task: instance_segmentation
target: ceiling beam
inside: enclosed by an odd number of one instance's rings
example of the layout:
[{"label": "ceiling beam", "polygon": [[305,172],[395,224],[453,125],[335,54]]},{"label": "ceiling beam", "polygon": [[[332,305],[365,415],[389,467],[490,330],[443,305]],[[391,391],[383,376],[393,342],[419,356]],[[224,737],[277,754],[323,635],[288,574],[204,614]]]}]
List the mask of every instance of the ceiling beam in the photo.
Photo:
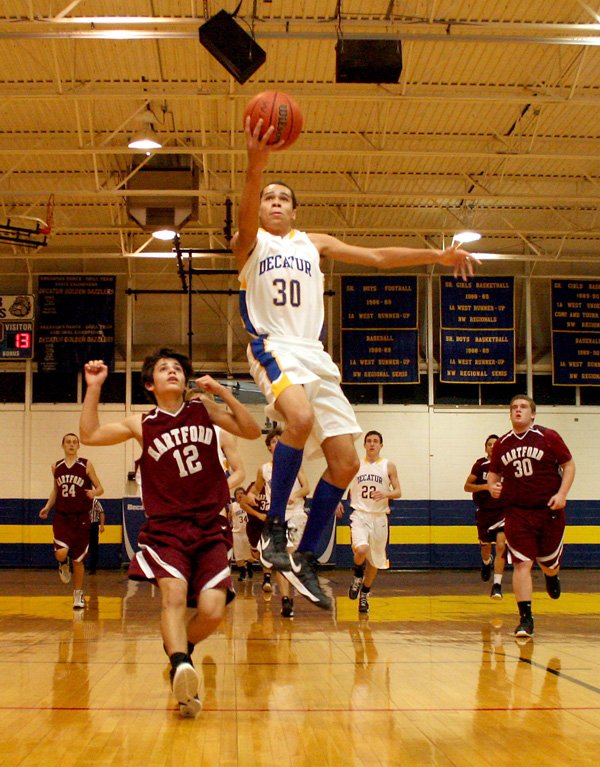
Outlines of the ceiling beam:
[{"label": "ceiling beam", "polygon": [[[436,140],[457,145],[451,149],[372,149],[355,147],[346,149],[339,147],[339,137],[331,135],[338,143],[334,151],[337,158],[346,157],[356,158],[358,150],[361,157],[388,158],[442,158],[455,159],[460,148],[462,158],[494,159],[505,158],[553,162],[562,161],[583,162],[589,165],[598,162],[598,153],[592,150],[596,140],[572,140],[581,145],[589,145],[589,152],[543,152],[501,148],[485,151],[477,150],[463,151],[458,145],[460,141],[469,141],[490,142],[490,137],[464,136],[460,137],[428,136],[429,143]],[[53,157],[64,156],[111,155],[140,155],[140,151],[131,149],[124,145],[78,147],[54,145],[40,146],[42,139],[52,137],[39,132],[31,140],[37,145],[17,146],[15,140],[24,138],[18,135],[0,136],[2,142],[10,138],[11,146],[0,146],[0,156],[16,157],[23,155],[27,157],[51,155]],[[191,155],[200,154],[216,156],[246,155],[245,147],[195,146],[168,146],[152,151],[151,155]],[[292,146],[286,150],[286,157],[294,156],[301,159],[311,159],[317,157],[331,158],[332,148],[324,148],[296,149]],[[555,140],[554,143],[569,144],[569,139]],[[403,142],[414,138],[404,135]],[[537,143],[545,141],[541,137]],[[319,136],[322,140],[328,136]]]},{"label": "ceiling beam", "polygon": [[[257,40],[268,39],[337,40],[341,32],[344,39],[368,39],[375,40],[398,39],[416,41],[450,43],[463,42],[513,44],[600,46],[600,24],[517,21],[461,20],[453,18],[437,18],[430,21],[414,19],[407,20],[397,17],[390,19],[358,19],[344,18],[316,19],[283,18],[270,20],[237,17],[253,30]],[[127,17],[92,16],[88,17],[41,17],[34,19],[10,19],[9,23],[0,23],[0,39],[70,39],[125,40],[197,39],[198,27],[207,20],[203,17]]]},{"label": "ceiling beam", "polygon": [[[344,101],[360,104],[375,102],[382,104],[401,100],[403,104],[424,102],[450,104],[477,103],[528,105],[556,104],[560,105],[600,107],[600,95],[590,94],[573,96],[571,87],[559,85],[546,87],[538,91],[518,85],[501,87],[494,85],[473,84],[453,85],[451,92],[445,91],[443,85],[429,86],[408,83],[401,94],[394,85],[380,86],[367,92],[360,86],[345,85]],[[224,98],[245,103],[265,85],[258,84],[254,91],[224,91],[221,85],[203,84],[202,88],[186,83],[149,82],[142,87],[136,82],[125,83],[121,81],[109,84],[103,83],[71,81],[64,80],[64,92],[60,93],[46,82],[30,82],[12,85],[0,84],[0,100],[46,101],[50,102],[58,100],[63,103],[67,100],[81,101],[98,100],[122,101],[167,99],[172,100],[187,100],[191,99],[212,100],[222,103]],[[336,86],[330,83],[301,84],[293,82],[294,96],[317,103],[330,103]],[[282,80],[268,84],[273,89],[290,87],[290,83]]]},{"label": "ceiling beam", "polygon": [[[305,201],[317,202],[324,199],[330,203],[332,199],[384,201],[388,200],[392,203],[399,201],[463,200],[466,195],[464,189],[439,192],[432,196],[432,191],[422,192],[370,191],[334,190],[330,189],[321,191],[297,189],[295,193]],[[89,199],[95,200],[132,197],[156,197],[157,189],[79,189],[63,190],[51,189],[21,190],[9,189],[0,191],[0,197],[6,200],[28,198],[35,196],[48,198],[52,194],[58,199],[70,198]],[[469,193],[469,200],[485,202],[501,202],[513,205],[519,202],[534,202],[539,205],[555,206],[561,203],[571,202],[581,208],[589,206],[594,209],[599,206],[598,194],[565,194],[555,191],[551,193],[522,193],[506,192],[501,194]],[[218,199],[222,199],[225,194],[237,196],[241,190],[186,190],[165,188],[160,190],[160,196],[174,199],[192,197]]]}]

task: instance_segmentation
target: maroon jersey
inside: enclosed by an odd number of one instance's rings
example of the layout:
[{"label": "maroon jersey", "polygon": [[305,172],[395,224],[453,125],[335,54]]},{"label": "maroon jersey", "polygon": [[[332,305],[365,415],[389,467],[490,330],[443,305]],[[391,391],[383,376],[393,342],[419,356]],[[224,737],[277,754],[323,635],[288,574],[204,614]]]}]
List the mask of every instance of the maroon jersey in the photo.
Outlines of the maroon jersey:
[{"label": "maroon jersey", "polygon": [[192,400],[183,404],[178,413],[172,414],[157,408],[142,417],[143,450],[139,462],[144,509],[149,517],[168,517],[175,516],[196,517],[207,520],[217,515],[229,501],[229,489],[219,457],[217,435],[204,404],[199,400]]},{"label": "maroon jersey", "polygon": [[[252,548],[256,548],[266,522],[249,513],[246,528],[246,534]],[[257,502],[254,508],[261,513],[267,514],[269,509],[268,502],[265,490],[267,486],[263,486],[262,492],[255,497]],[[252,485],[250,485],[248,489],[249,490]]]},{"label": "maroon jersey", "polygon": [[61,459],[55,464],[54,475],[56,486],[56,493],[55,510],[64,513],[90,512],[94,500],[86,495],[86,491],[94,487],[87,473],[87,458],[77,458],[71,467],[67,465],[65,459]]},{"label": "maroon jersey", "polygon": [[266,492],[266,483],[262,490],[256,497],[258,511],[267,515],[269,511],[269,499]]},{"label": "maroon jersey", "polygon": [[500,438],[494,445],[489,471],[503,476],[502,496],[506,503],[519,507],[530,508],[546,506],[548,501],[559,490],[561,483],[560,466],[572,459],[571,453],[560,436],[556,431],[542,426],[534,425],[523,434],[518,435],[511,431]]},{"label": "maroon jersey", "polygon": [[470,473],[476,478],[473,484],[482,485],[482,490],[472,493],[474,503],[479,510],[489,510],[503,508],[506,502],[503,498],[493,498],[487,489],[487,478],[490,465],[490,459],[486,457],[482,457],[477,460],[473,466]]}]

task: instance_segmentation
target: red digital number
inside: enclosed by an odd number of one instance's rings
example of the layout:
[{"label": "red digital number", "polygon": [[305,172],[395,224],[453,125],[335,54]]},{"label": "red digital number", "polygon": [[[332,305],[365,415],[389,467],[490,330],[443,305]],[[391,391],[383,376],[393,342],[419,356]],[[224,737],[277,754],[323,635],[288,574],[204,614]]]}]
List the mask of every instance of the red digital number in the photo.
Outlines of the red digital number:
[{"label": "red digital number", "polygon": [[20,332],[15,334],[15,349],[27,349],[31,348],[31,333],[27,332]]}]

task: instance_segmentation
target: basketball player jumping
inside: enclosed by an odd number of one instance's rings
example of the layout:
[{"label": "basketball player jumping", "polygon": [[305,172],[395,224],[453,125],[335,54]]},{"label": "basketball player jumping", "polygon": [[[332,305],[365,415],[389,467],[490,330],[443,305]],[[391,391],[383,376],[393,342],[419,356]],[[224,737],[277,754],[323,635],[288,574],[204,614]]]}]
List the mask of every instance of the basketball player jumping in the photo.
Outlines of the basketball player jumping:
[{"label": "basketball player jumping", "polygon": [[[330,608],[332,602],[321,590],[316,573],[316,554],[321,534],[360,465],[353,442],[361,432],[351,407],[341,389],[339,371],[321,344],[324,323],[323,276],[320,266],[321,257],[366,266],[375,270],[427,264],[450,266],[464,277],[472,274],[474,257],[465,251],[453,247],[443,250],[396,247],[368,248],[347,244],[329,235],[295,230],[296,198],[291,188],[279,181],[263,186],[262,176],[271,148],[267,143],[275,130],[272,125],[261,138],[262,120],[251,130],[249,117],[245,125],[248,165],[239,207],[239,230],[231,241],[241,281],[240,312],[251,338],[248,348],[250,371],[268,401],[270,417],[285,421],[285,428],[273,456],[272,496],[268,522],[261,538],[261,560],[281,570],[298,591],[322,608]],[[327,466],[316,488],[305,533],[296,553],[287,552],[284,522],[287,501],[302,462],[305,444],[309,458],[316,454],[324,454]]]},{"label": "basketball player jumping", "polygon": [[[134,438],[143,450],[139,461],[144,507],[148,517],[138,537],[139,550],[129,566],[130,579],[157,582],[161,593],[161,631],[165,650],[170,659],[172,688],[183,717],[194,717],[201,708],[198,692],[199,679],[190,657],[195,645],[213,632],[222,619],[226,604],[233,596],[229,558],[232,541],[230,527],[221,512],[229,501],[229,488],[219,458],[215,424],[240,437],[255,439],[260,436],[260,428],[244,405],[238,402],[231,392],[206,375],[196,380],[198,388],[222,398],[230,412],[210,399],[185,401],[184,394],[192,369],[188,358],[169,349],[161,349],[144,359],[141,380],[157,406],[147,414],[134,414],[118,422],[99,424],[98,408],[101,387],[109,372],[103,361],[93,360],[85,365],[86,392],[80,422],[81,442],[91,445],[112,445]],[[186,625],[186,607],[188,602],[197,604],[197,610]]]}]

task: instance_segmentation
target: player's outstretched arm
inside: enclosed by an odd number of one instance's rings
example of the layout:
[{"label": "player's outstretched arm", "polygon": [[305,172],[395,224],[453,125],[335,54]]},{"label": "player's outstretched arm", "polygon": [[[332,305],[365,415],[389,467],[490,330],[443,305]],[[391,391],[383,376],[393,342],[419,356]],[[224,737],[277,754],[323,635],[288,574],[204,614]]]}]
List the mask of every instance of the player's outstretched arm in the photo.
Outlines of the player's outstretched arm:
[{"label": "player's outstretched arm", "polygon": [[98,410],[101,388],[108,375],[108,369],[102,360],[90,360],[84,367],[85,379],[87,387],[80,417],[80,439],[83,444],[90,445],[111,445],[123,442],[133,437],[142,443],[141,428],[141,414],[136,414],[121,421],[103,425],[99,421]]},{"label": "player's outstretched arm", "polygon": [[436,264],[451,267],[455,276],[460,275],[464,279],[474,274],[473,264],[481,262],[475,256],[462,249],[452,246],[444,250],[425,248],[392,247],[374,248],[366,248],[345,243],[330,235],[318,233],[311,233],[309,237],[321,255],[325,256],[337,261],[360,264],[379,269],[389,269],[432,264]]},{"label": "player's outstretched arm", "polygon": [[271,148],[267,143],[275,129],[271,125],[261,138],[260,134],[263,124],[263,120],[259,119],[253,131],[250,126],[250,117],[247,117],[244,130],[245,135],[248,161],[245,180],[240,199],[238,215],[238,231],[232,240],[232,247],[237,263],[238,269],[241,270],[255,244],[259,222],[260,195],[262,184],[262,173],[267,164]]}]

